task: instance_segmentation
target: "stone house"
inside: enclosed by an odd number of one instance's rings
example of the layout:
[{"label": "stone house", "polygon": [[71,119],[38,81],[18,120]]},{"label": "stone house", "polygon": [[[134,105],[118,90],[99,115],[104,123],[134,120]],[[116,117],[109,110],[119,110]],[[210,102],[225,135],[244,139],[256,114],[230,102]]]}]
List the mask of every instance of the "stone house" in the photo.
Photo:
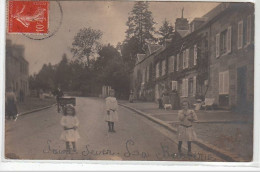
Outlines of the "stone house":
[{"label": "stone house", "polygon": [[18,98],[19,98],[20,94],[20,92],[23,92],[26,97],[29,93],[29,81],[28,83],[29,77],[29,64],[24,57],[24,46],[20,45],[12,44],[11,40],[7,40],[6,43],[6,88],[11,87],[15,93]]},{"label": "stone house", "polygon": [[[161,96],[163,92],[177,90],[182,100],[187,100],[192,104],[198,99],[213,98],[215,104],[222,108],[243,107],[247,108],[252,107],[253,103],[254,87],[253,89],[254,79],[254,5],[251,3],[222,3],[200,18],[196,18],[189,23],[183,16],[177,19],[175,25],[175,32],[180,37],[174,37],[169,44],[165,45],[165,47],[153,53],[154,57],[149,60],[149,64],[153,64],[153,69],[148,69],[154,72],[154,78],[148,79],[151,80],[149,87],[151,91],[154,90],[154,98],[155,102]],[[143,61],[139,61],[138,66],[140,69],[144,69]]]},{"label": "stone house", "polygon": [[210,66],[209,87],[205,97],[214,98],[216,103],[219,107],[228,108],[236,107],[244,109],[252,108],[253,104],[254,88],[254,5],[251,3],[223,3],[219,5],[223,11],[213,18],[208,27],[211,27],[209,40],[210,50],[210,59],[209,66]]}]

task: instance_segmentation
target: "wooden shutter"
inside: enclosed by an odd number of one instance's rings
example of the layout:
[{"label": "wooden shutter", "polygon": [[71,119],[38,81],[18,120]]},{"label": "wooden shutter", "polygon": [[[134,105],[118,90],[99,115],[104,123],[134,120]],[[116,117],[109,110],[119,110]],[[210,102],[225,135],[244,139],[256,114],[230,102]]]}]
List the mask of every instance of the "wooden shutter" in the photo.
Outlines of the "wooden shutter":
[{"label": "wooden shutter", "polygon": [[229,71],[227,71],[223,73],[223,94],[229,94]]},{"label": "wooden shutter", "polygon": [[185,69],[186,65],[186,51],[185,49],[182,53],[182,68]]},{"label": "wooden shutter", "polygon": [[223,94],[223,72],[220,72],[219,75],[219,94]]},{"label": "wooden shutter", "polygon": [[189,49],[186,49],[186,68],[190,67],[189,66]]},{"label": "wooden shutter", "polygon": [[216,34],[216,57],[218,58],[220,54],[220,34],[218,34],[220,33]]},{"label": "wooden shutter", "polygon": [[188,97],[188,79],[184,80],[186,81],[185,92],[185,96]]},{"label": "wooden shutter", "polygon": [[193,79],[193,94],[195,97],[196,93],[196,76],[194,76]]},{"label": "wooden shutter", "polygon": [[185,79],[182,79],[182,96],[185,96]]},{"label": "wooden shutter", "polygon": [[175,56],[172,56],[172,70],[174,73],[175,67]]},{"label": "wooden shutter", "polygon": [[232,30],[231,26],[229,26],[227,32],[227,53],[230,53],[231,52],[232,44],[231,46],[232,42]]},{"label": "wooden shutter", "polygon": [[150,69],[148,65],[147,68],[147,83],[149,80],[150,75],[149,77],[150,72]]},{"label": "wooden shutter", "polygon": [[197,45],[194,45],[194,65],[197,65]]},{"label": "wooden shutter", "polygon": [[180,70],[179,69],[179,54],[177,54],[176,67],[176,71]]},{"label": "wooden shutter", "polygon": [[250,44],[251,40],[251,16],[250,14],[247,18],[247,44]]},{"label": "wooden shutter", "polygon": [[238,24],[238,49],[242,48],[243,44],[243,21],[240,21]]}]

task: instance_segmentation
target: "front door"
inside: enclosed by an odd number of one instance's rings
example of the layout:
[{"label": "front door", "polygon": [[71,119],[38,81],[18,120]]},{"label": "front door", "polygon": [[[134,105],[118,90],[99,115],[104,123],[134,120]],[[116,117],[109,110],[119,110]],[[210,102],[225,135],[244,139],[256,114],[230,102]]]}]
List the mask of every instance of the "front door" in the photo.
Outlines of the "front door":
[{"label": "front door", "polygon": [[242,67],[237,69],[237,98],[238,108],[244,109],[246,108],[246,104],[247,98],[246,100],[247,92],[247,88],[246,83],[247,85],[246,81],[247,69],[246,67]]}]

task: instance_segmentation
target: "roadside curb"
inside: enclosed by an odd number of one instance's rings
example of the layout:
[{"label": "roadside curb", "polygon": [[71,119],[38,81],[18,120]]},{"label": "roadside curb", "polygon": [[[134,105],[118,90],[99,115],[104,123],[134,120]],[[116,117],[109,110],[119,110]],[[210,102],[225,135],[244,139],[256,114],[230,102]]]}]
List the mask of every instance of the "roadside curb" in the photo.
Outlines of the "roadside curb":
[{"label": "roadside curb", "polygon": [[30,111],[19,113],[19,116],[23,116],[28,114],[40,111],[46,109],[50,108],[56,105],[56,104],[56,103],[49,106],[44,107],[35,109]]},{"label": "roadside curb", "polygon": [[[205,142],[199,139],[193,142],[200,147],[211,152],[215,154],[219,157],[227,161],[234,162],[245,162],[244,159],[243,159],[236,155],[228,151],[223,150],[214,146],[211,144]],[[119,103],[119,105],[128,109],[132,110],[132,111],[137,113],[154,122],[162,126],[168,130],[174,133],[177,133],[177,129],[173,127],[169,124],[168,124],[161,120],[157,118],[151,116],[151,114],[146,113],[129,106],[128,106],[124,104]]]}]

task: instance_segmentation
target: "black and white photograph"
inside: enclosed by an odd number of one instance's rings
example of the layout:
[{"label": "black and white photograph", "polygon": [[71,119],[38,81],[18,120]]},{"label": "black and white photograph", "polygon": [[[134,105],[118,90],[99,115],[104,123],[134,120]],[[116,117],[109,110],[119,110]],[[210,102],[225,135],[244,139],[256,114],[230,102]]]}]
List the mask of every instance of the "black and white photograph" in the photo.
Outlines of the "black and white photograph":
[{"label": "black and white photograph", "polygon": [[124,161],[210,162],[252,162],[254,158],[254,100],[255,22],[255,6],[254,2],[173,1],[52,1],[6,0],[5,61],[4,120],[4,157],[7,161],[28,160],[69,160]]}]

